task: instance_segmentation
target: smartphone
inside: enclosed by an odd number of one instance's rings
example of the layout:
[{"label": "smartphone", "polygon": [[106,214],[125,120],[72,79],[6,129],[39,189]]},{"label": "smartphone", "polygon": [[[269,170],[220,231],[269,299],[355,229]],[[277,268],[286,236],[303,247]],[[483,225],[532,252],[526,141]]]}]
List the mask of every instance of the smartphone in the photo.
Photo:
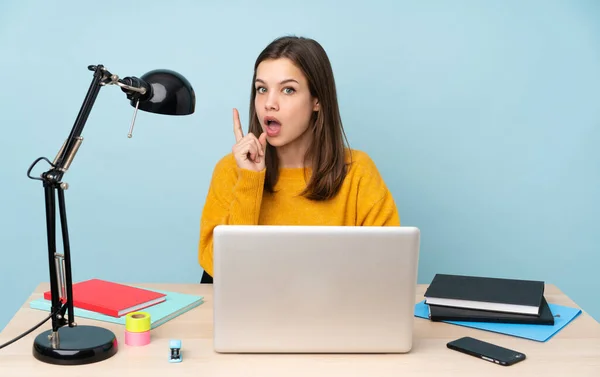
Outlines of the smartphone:
[{"label": "smartphone", "polygon": [[448,348],[473,356],[483,359],[490,362],[504,366],[509,366],[524,360],[527,356],[520,352],[502,347],[470,337],[464,337],[447,343]]}]

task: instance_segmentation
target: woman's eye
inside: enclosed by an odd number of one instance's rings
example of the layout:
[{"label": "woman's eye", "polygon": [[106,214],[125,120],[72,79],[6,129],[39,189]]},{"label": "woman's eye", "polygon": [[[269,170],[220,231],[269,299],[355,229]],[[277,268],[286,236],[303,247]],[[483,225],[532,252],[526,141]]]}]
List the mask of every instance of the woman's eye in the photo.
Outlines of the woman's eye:
[{"label": "woman's eye", "polygon": [[259,93],[263,93],[267,90],[263,87],[259,87],[255,90]]},{"label": "woman's eye", "polygon": [[292,88],[285,88],[284,91],[286,94],[291,94],[295,92],[296,91]]}]

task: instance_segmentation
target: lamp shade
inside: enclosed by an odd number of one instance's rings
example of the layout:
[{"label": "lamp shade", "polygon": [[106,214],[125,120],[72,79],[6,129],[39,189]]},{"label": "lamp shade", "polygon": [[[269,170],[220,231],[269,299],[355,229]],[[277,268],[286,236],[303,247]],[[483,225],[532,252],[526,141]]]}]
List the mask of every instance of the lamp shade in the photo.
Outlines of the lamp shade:
[{"label": "lamp shade", "polygon": [[[140,101],[138,109],[148,112],[169,115],[188,115],[194,113],[195,107],[195,93],[191,85],[187,79],[178,73],[170,70],[163,69],[159,69],[148,72],[139,78],[151,89]],[[136,100],[131,100],[131,105],[136,107]]]}]

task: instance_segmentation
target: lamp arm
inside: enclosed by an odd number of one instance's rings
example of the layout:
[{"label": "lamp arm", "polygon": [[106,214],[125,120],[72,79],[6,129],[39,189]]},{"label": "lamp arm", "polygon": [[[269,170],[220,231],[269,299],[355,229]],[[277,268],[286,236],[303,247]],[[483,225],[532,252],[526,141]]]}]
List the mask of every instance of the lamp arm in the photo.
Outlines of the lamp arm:
[{"label": "lamp arm", "polygon": [[111,73],[106,70],[101,64],[96,66],[89,66],[88,69],[94,72],[93,78],[71,131],[68,137],[56,156],[52,164],[53,168],[46,173],[47,179],[58,182],[70,166],[80,146],[83,139],[81,135],[90,113],[100,90],[104,83],[110,80]]},{"label": "lamp arm", "polygon": [[[45,193],[46,224],[50,281],[52,330],[51,341],[54,346],[59,347],[58,328],[67,325],[71,327],[76,326],[73,305],[73,298],[70,248],[64,194],[64,190],[68,189],[68,184],[62,181],[63,176],[69,168],[83,140],[81,135],[99,92],[102,86],[113,84],[117,84],[132,98],[146,93],[147,87],[138,88],[128,84],[135,83],[130,80],[119,80],[118,76],[112,74],[102,65],[92,65],[87,68],[95,73],[71,131],[53,161],[49,170],[41,174],[41,178],[35,178],[30,175],[32,168],[41,160],[50,161],[45,158],[38,158],[29,169],[27,173],[30,178],[42,181]],[[56,248],[56,195],[58,199],[58,210],[60,218],[63,244],[63,253],[57,253]],[[68,312],[67,321],[65,317],[65,312]]]},{"label": "lamp arm", "polygon": [[[52,344],[57,347],[59,343],[58,334],[58,328],[67,325],[71,327],[76,326],[73,307],[72,280],[70,250],[64,195],[64,190],[68,189],[68,184],[61,182],[63,176],[71,164],[80,146],[83,139],[81,135],[92,108],[102,85],[110,78],[111,74],[101,65],[87,67],[94,72],[93,78],[74,124],[66,140],[63,144],[51,165],[49,170],[41,174],[45,196],[46,228],[47,236],[48,258],[50,281],[52,334],[50,339]],[[60,216],[63,245],[63,253],[58,253],[56,249],[56,194],[58,198],[58,211]],[[37,162],[44,158],[40,158],[29,168],[28,175],[31,179],[30,171]],[[68,320],[65,320],[65,314],[68,310]]]}]

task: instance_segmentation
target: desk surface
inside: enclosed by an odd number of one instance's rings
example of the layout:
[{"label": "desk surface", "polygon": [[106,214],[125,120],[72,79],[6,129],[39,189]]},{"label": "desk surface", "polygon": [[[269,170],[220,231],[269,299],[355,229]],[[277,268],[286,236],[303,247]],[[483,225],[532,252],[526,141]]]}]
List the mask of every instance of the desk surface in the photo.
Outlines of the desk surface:
[{"label": "desk surface", "polygon": [[[259,354],[254,355],[222,354],[215,353],[212,348],[212,285],[188,284],[142,284],[147,287],[200,295],[205,296],[205,303],[152,331],[152,344],[142,347],[129,347],[124,344],[124,326],[78,318],[78,324],[95,324],[112,330],[119,337],[119,353],[104,362],[82,366],[56,366],[36,361],[31,352],[34,336],[49,328],[49,322],[30,334],[0,351],[0,376],[83,376],[87,377],[105,375],[130,377],[135,376],[267,376],[400,376],[507,376],[600,376],[600,324],[584,312],[554,337],[544,343],[443,323],[431,322],[425,319],[415,318],[414,343],[412,351],[406,354],[304,355],[293,354],[283,355]],[[471,336],[523,352],[528,356],[526,360],[513,366],[503,367],[446,348],[446,342],[464,336]],[[0,334],[0,345],[26,331],[45,317],[48,313],[28,308],[29,301],[40,298],[49,285],[41,284]],[[554,286],[547,285],[545,297],[549,303],[578,307],[575,303]],[[167,363],[170,338],[182,339],[183,362],[178,364]],[[427,285],[419,285],[416,292],[416,301],[422,300]]]}]

